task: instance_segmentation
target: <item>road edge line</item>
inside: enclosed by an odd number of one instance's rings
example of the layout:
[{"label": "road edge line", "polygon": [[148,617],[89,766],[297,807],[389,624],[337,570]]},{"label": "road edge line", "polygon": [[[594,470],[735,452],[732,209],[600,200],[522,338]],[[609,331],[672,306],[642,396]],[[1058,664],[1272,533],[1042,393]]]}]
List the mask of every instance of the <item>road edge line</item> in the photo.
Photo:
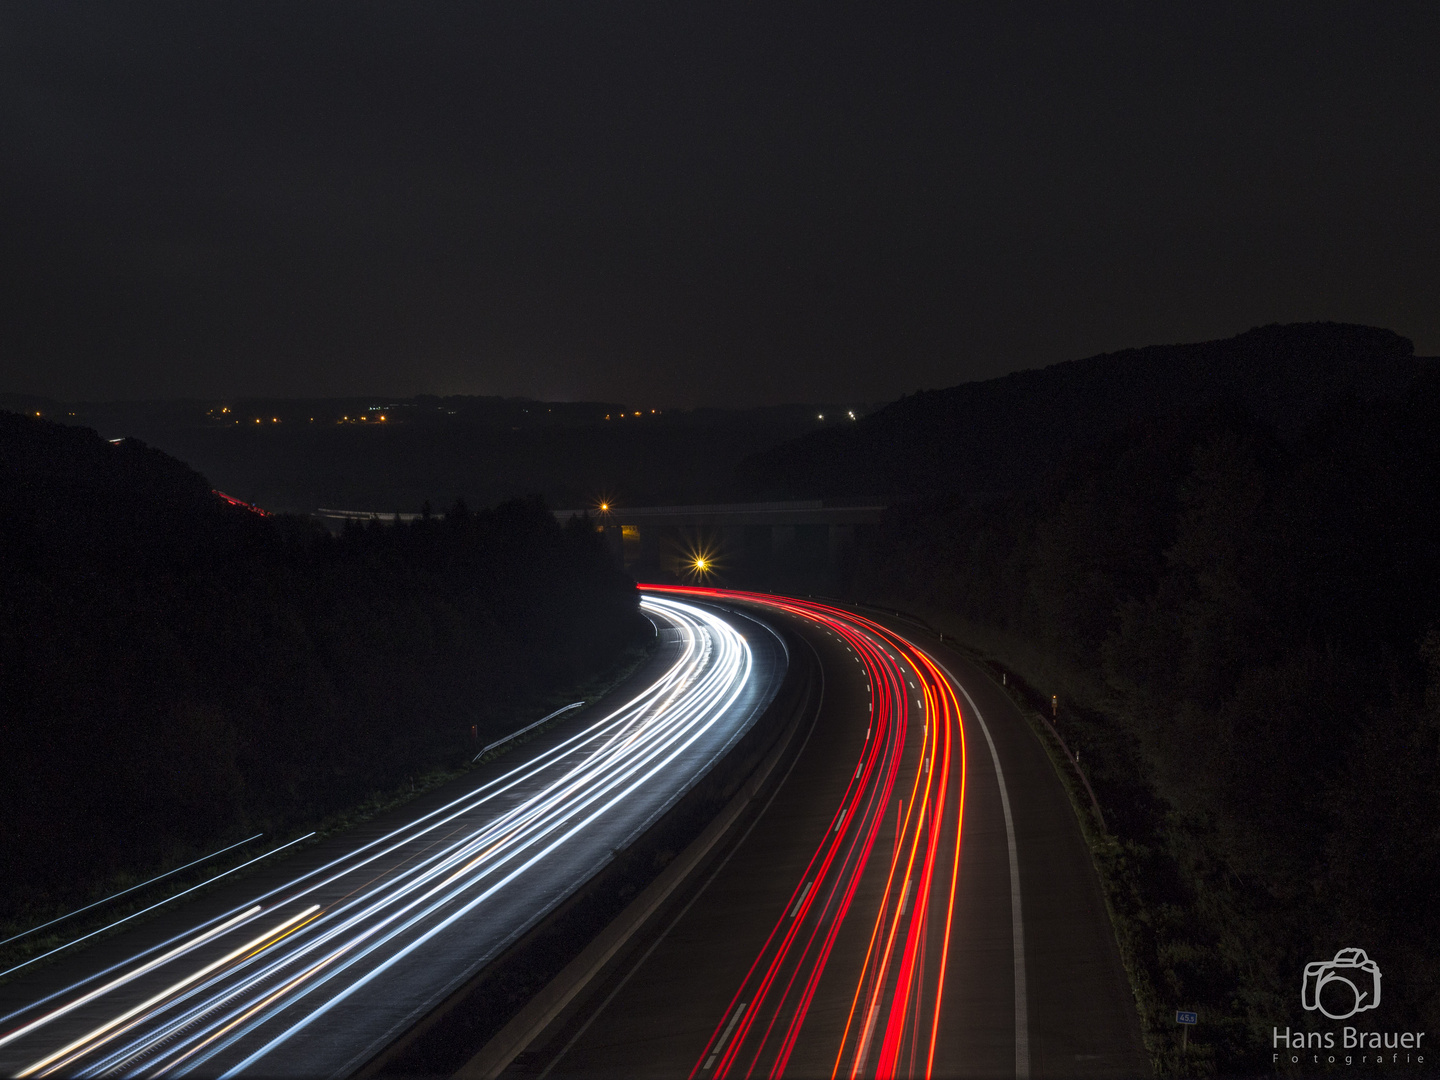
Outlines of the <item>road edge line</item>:
[{"label": "road edge line", "polygon": [[996,773],[1006,831],[1010,870],[1015,999],[1015,1074],[1018,1080],[1028,1080],[1030,1073],[1030,1055],[1028,1021],[1028,1006],[1023,923],[1017,847],[1008,790],[996,747],[983,715],[968,691],[943,662],[931,656],[964,696],[979,723],[988,747]]}]

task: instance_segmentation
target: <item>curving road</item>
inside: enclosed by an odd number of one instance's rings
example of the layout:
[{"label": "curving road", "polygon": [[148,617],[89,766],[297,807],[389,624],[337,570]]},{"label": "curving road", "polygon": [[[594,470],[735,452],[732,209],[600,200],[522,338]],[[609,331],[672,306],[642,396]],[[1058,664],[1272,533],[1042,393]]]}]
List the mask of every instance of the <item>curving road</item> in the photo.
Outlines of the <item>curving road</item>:
[{"label": "curving road", "polygon": [[777,783],[707,870],[568,1014],[558,1017],[503,1074],[512,1077],[808,1077],[1145,1075],[1149,1072],[1133,1002],[1090,857],[1063,789],[1037,740],[1003,691],[959,657],[900,624],[834,605],[758,594],[647,586],[650,595],[683,596],[733,605],[789,627],[818,651],[825,677],[824,703]]},{"label": "curving road", "polygon": [[787,667],[784,642],[752,620],[675,597],[650,595],[642,607],[668,642],[643,685],[620,703],[554,730],[375,827],[318,846],[267,878],[252,879],[0,987],[0,1074],[16,1076],[344,1075],[365,1062],[550,911],[666,811],[750,726],[775,694]]}]

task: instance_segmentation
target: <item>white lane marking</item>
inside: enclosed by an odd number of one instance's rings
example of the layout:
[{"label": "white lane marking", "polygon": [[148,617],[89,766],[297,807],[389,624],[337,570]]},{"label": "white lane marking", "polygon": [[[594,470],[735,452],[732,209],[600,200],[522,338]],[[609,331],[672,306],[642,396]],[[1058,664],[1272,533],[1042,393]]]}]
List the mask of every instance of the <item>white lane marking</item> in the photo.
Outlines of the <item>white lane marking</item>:
[{"label": "white lane marking", "polygon": [[717,1044],[715,1050],[707,1060],[704,1067],[707,1071],[712,1067],[716,1058],[723,1052],[724,1048],[743,1015],[748,1003],[742,1001],[736,1009],[720,1040]]},{"label": "white lane marking", "polygon": [[[877,993],[872,1000],[862,1037],[857,1048],[853,1070],[856,1075],[863,1071],[880,1011],[881,995]],[[912,881],[908,877],[904,884],[897,918],[903,918],[907,909]],[[880,970],[882,979],[886,968],[883,962]]]},{"label": "white lane marking", "polygon": [[806,881],[799,898],[791,912],[791,918],[796,917],[814,883],[813,881]]},{"label": "white lane marking", "polygon": [[997,778],[1006,830],[1010,872],[1015,1001],[1015,1074],[1018,1080],[1028,1080],[1030,1073],[1030,1061],[1024,937],[1017,849],[1011,808],[1003,772],[992,736],[982,715],[968,691],[943,664],[935,660],[965,698],[980,725],[988,746]]}]

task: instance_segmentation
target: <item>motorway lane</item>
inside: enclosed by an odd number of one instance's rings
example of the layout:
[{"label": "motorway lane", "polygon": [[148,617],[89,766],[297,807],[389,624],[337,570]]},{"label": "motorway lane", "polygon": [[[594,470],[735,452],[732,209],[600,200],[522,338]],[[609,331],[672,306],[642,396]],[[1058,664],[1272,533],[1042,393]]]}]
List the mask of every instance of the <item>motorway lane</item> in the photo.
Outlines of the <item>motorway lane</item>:
[{"label": "motorway lane", "polygon": [[927,1071],[938,1049],[960,843],[966,754],[955,705],[943,684],[903,642],[808,605],[795,605],[849,647],[865,679],[869,722],[852,778],[765,943],[715,1027],[692,1072],[708,1076],[846,1073]]},{"label": "motorway lane", "polygon": [[[1027,968],[1027,1002],[1030,1075],[1037,1077],[1134,1077],[1152,1074],[1131,986],[1119,954],[1100,882],[1068,797],[1056,777],[1050,759],[1009,696],[980,666],[948,649],[931,647],[943,667],[961,683],[988,724],[1008,786],[1017,844]],[[976,756],[982,771],[990,764],[988,755]]]},{"label": "motorway lane", "polygon": [[757,719],[784,679],[784,642],[752,621],[671,598],[650,597],[643,608],[670,640],[650,682],[623,700],[554,730],[374,828],[334,839],[286,867],[288,874],[239,883],[187,908],[0,987],[0,1071],[7,1075],[343,1075],[362,1064],[551,910],[671,806]]},{"label": "motorway lane", "polygon": [[[587,1076],[1134,1076],[1148,1073],[1136,1014],[1095,875],[1069,803],[1041,747],[1003,691],[947,650],[913,644],[914,630],[823,605],[727,594],[797,628],[821,653],[827,693],[814,730],[773,801],[682,912],[670,915],[580,1003],[543,1033],[507,1076]],[[997,756],[1005,776],[1009,827],[995,767]]]}]

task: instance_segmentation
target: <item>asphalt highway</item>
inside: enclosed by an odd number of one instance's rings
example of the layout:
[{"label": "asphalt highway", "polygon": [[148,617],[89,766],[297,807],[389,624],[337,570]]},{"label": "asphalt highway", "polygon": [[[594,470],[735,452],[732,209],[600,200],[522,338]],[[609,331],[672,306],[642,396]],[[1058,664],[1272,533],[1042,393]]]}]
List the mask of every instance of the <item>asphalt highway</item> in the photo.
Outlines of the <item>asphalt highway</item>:
[{"label": "asphalt highway", "polygon": [[354,1071],[530,928],[664,813],[754,722],[778,689],[787,665],[783,640],[752,620],[678,597],[648,596],[642,606],[668,644],[628,690],[382,821],[316,846],[266,875],[255,876],[0,986],[0,1073],[9,1076],[339,1076]]},{"label": "asphalt highway", "polygon": [[983,672],[912,627],[830,604],[713,590],[656,589],[648,595],[691,596],[734,605],[794,630],[819,653],[825,679],[823,704],[776,781],[713,859],[592,986],[545,1030],[503,1075],[511,1077],[606,1077],[1137,1076],[1149,1074],[1138,1018],[1088,850],[1050,760],[1007,695]]}]

